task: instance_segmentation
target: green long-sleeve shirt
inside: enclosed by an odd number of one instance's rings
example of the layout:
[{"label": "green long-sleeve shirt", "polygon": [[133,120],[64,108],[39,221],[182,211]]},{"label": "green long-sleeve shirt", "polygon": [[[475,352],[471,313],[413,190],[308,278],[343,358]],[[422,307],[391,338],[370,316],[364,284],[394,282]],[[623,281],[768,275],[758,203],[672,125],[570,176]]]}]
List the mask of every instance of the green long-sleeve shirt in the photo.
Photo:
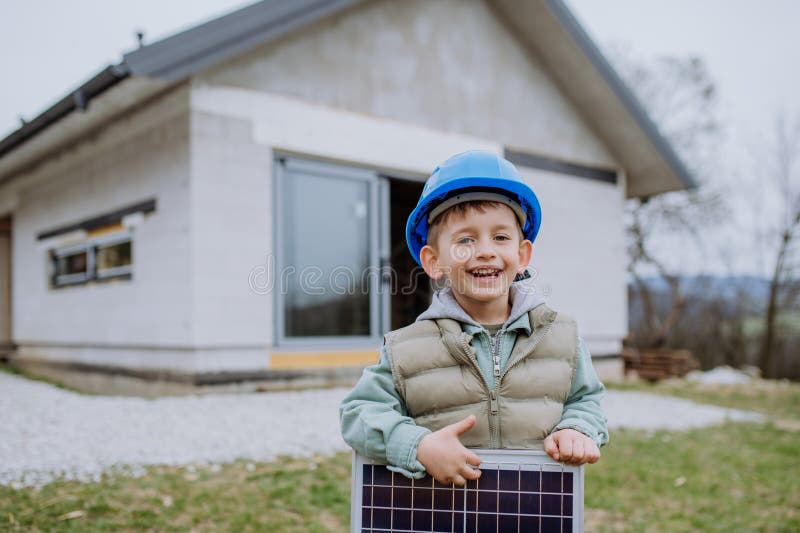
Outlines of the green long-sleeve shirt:
[{"label": "green long-sleeve shirt", "polygon": [[[414,423],[394,385],[390,363],[384,349],[377,364],[366,368],[355,387],[342,402],[340,409],[341,430],[344,440],[357,451],[363,455],[388,464],[390,468],[409,476],[419,478],[425,474],[425,468],[416,458],[417,445],[424,435],[429,434],[429,430]],[[591,437],[600,447],[609,441],[606,419],[599,402],[605,391],[594,370],[589,353],[580,337],[578,355],[571,391],[564,407],[561,420],[552,431],[571,427]],[[491,342],[487,330],[474,325],[462,323],[462,329],[474,336],[472,343],[477,350],[477,362],[490,387],[494,388],[491,355]],[[528,314],[524,313],[501,333],[500,344],[501,368],[505,367],[515,342],[518,330],[531,331]]]}]

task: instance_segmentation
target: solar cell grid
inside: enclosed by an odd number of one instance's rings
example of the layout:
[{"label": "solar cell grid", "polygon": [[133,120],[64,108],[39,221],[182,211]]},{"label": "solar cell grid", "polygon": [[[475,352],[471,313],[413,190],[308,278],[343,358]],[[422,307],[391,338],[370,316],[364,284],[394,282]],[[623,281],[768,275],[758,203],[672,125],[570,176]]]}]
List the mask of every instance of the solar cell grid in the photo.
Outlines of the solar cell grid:
[{"label": "solar cell grid", "polygon": [[352,531],[364,533],[405,532],[473,532],[477,533],[526,532],[565,532],[582,531],[583,485],[583,467],[572,467],[553,462],[544,453],[501,450],[476,450],[483,461],[480,467],[483,475],[477,480],[469,481],[465,487],[440,484],[428,476],[416,481],[389,470],[384,465],[372,464],[359,456],[354,456]]}]

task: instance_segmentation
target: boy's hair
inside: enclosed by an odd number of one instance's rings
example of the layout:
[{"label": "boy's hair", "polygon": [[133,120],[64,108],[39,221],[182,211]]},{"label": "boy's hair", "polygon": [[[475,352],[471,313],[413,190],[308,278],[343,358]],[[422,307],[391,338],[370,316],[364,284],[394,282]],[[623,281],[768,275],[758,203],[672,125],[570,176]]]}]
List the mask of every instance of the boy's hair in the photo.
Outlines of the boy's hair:
[{"label": "boy's hair", "polygon": [[[488,200],[473,200],[459,203],[451,207],[435,218],[429,225],[427,237],[427,244],[435,247],[436,242],[443,226],[454,216],[464,217],[470,210],[475,210],[481,213],[485,213],[488,208],[509,207],[500,202]],[[521,242],[524,238],[522,230],[517,223],[516,225]]]}]

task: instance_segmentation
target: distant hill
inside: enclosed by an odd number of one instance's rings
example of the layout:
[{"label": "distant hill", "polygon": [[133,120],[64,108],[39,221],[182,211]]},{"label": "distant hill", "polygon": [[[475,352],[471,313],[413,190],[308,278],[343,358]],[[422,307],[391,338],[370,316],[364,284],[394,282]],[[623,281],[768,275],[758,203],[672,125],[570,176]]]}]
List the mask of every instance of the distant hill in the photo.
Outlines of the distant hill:
[{"label": "distant hill", "polygon": [[[680,278],[680,285],[683,294],[691,300],[701,299],[710,300],[717,300],[727,303],[733,308],[744,298],[750,313],[755,314],[763,313],[769,289],[769,281],[763,278],[748,275],[736,276],[705,276],[684,276]],[[652,292],[655,305],[664,311],[670,304],[669,284],[660,277],[652,277],[643,279]],[[634,331],[643,317],[642,303],[633,293],[629,299],[629,324]],[[634,286],[629,283],[629,290],[634,290]]]},{"label": "distant hill", "polygon": [[[770,281],[760,277],[750,275],[732,276],[682,276],[679,281],[683,292],[688,295],[721,297],[727,300],[732,300],[745,295],[754,303],[765,301],[768,295]],[[643,280],[651,290],[658,293],[666,293],[670,290],[666,281],[659,277],[650,277]]]}]

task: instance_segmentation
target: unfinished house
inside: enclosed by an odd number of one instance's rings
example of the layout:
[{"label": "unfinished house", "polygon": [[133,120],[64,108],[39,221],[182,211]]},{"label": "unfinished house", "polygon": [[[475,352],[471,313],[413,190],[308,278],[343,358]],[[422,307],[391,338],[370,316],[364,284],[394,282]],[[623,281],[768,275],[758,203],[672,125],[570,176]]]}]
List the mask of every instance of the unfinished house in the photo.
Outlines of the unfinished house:
[{"label": "unfinished house", "polygon": [[384,332],[411,322],[427,306],[432,289],[405,249],[404,225],[431,170],[446,157],[468,149],[493,150],[515,163],[542,200],[543,222],[531,265],[532,281],[553,308],[575,315],[601,375],[622,371],[618,355],[628,327],[623,206],[624,200],[692,186],[688,172],[561,0],[364,0],[267,0],[132,51],[0,142],[0,343],[13,363],[77,386],[123,392],[132,383],[176,388],[257,380],[277,386],[351,381],[364,365],[375,363]]}]

